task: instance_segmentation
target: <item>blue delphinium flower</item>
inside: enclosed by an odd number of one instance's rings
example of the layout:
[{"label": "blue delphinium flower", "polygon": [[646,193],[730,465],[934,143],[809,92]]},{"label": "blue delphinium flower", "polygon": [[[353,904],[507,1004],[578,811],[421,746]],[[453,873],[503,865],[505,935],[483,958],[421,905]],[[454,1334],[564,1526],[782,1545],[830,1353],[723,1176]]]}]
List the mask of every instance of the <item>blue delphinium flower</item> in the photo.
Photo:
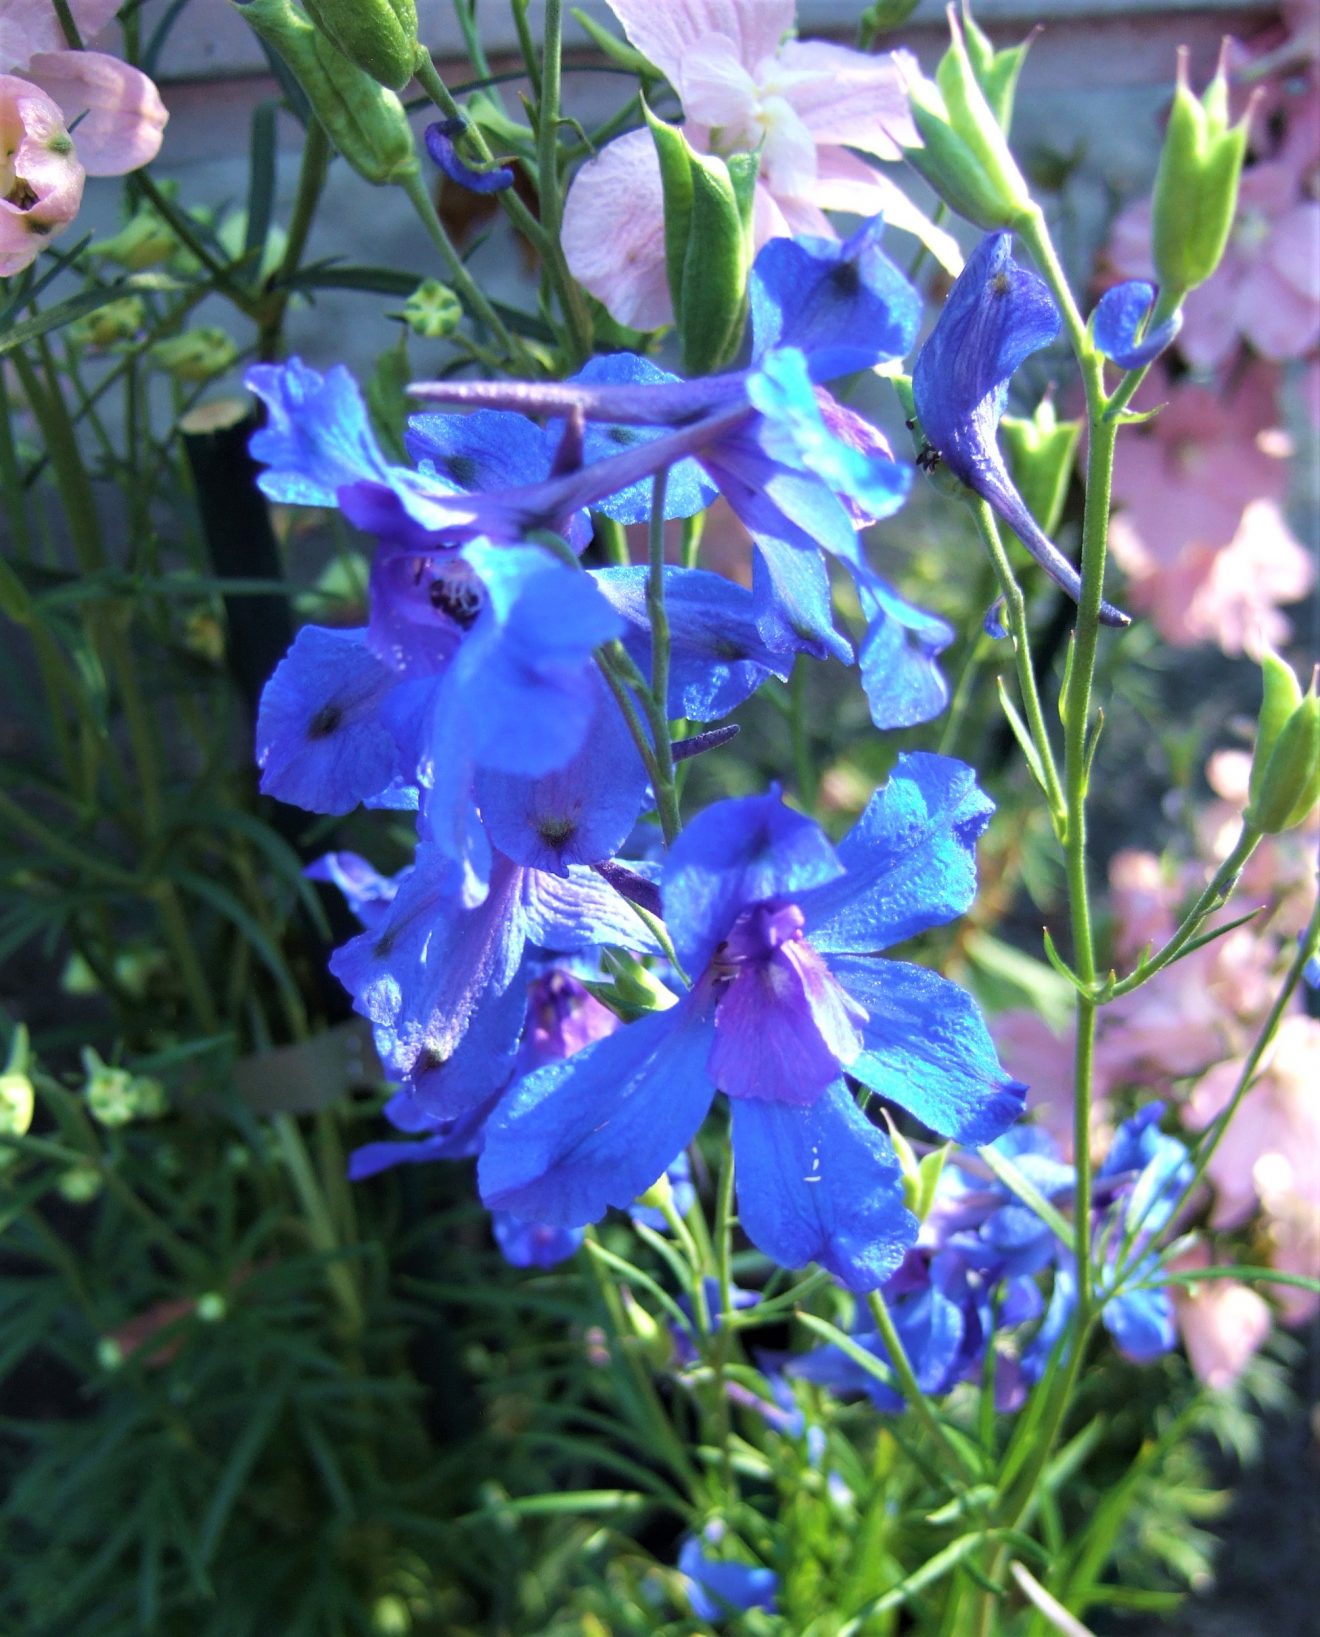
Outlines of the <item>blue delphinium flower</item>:
[{"label": "blue delphinium flower", "polygon": [[468,123],[461,117],[453,116],[430,123],[423,134],[429,156],[448,179],[469,191],[480,194],[488,194],[504,190],[514,184],[513,170],[505,165],[478,171],[469,166],[458,156],[454,140],[465,132]]},{"label": "blue delphinium flower", "polygon": [[526,1222],[507,1213],[497,1212],[492,1214],[492,1230],[497,1246],[505,1260],[515,1267],[548,1269],[565,1261],[574,1255],[581,1245],[584,1235],[583,1231]]},{"label": "blue delphinium flower", "polygon": [[696,1132],[718,1087],[731,1098],[740,1220],[755,1245],[786,1267],[816,1259],[854,1289],[874,1289],[890,1275],[917,1234],[888,1138],[866,1119],[846,1087],[845,1072],[943,1134],[978,1143],[997,1137],[1021,1111],[1023,1088],[1002,1071],[975,1002],[957,986],[921,967],[874,958],[874,952],[956,917],[976,892],[973,848],[992,811],[969,769],[945,757],[906,756],[836,852],[813,822],[785,807],[775,795],[722,802],[700,815],[680,836],[663,864],[659,895],[669,933],[693,988],[673,1009],[648,1016],[563,1064],[540,1070],[512,1088],[490,1123],[478,1180],[486,1203],[537,1220],[579,1226],[643,1193]]},{"label": "blue delphinium flower", "polygon": [[1144,328],[1153,309],[1157,292],[1152,284],[1140,280],[1129,280],[1112,287],[1100,297],[1091,319],[1092,335],[1096,347],[1124,370],[1141,369],[1155,360],[1176,339],[1181,327],[1183,313],[1179,309],[1153,329]]},{"label": "blue delphinium flower", "polygon": [[[938,458],[956,478],[980,496],[1008,523],[1037,562],[1075,601],[1080,594],[1080,575],[1042,531],[1011,480],[995,438],[1012,375],[1029,355],[1055,339],[1061,318],[1044,280],[1012,259],[1010,234],[998,231],[983,238],[956,281],[934,328],[918,354],[912,376],[913,397],[932,460]],[[1104,603],[1101,616],[1108,624],[1128,625],[1127,615]]]},{"label": "blue delphinium flower", "polygon": [[776,1607],[777,1575],[768,1568],[710,1556],[704,1549],[700,1537],[687,1537],[680,1548],[677,1566],[687,1582],[687,1593],[692,1612],[697,1619],[711,1623],[720,1623],[735,1614],[757,1609],[773,1613]]}]

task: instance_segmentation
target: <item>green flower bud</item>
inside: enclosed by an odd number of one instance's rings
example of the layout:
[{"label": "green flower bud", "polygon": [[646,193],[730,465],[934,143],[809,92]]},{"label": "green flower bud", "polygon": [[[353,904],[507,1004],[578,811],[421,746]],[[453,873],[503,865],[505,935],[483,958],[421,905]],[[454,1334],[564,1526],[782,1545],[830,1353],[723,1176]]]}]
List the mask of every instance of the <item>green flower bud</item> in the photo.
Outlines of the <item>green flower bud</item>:
[{"label": "green flower bud", "polygon": [[456,294],[446,285],[435,279],[425,279],[407,299],[402,310],[402,316],[414,334],[424,339],[443,339],[454,332],[462,318],[462,307]]},{"label": "green flower bud", "polygon": [[164,371],[182,383],[201,384],[222,375],[233,365],[238,355],[236,346],[229,336],[219,327],[205,326],[189,330],[178,336],[156,343],[150,350],[151,359]]},{"label": "green flower bud", "polygon": [[71,324],[67,332],[71,340],[77,345],[104,349],[132,339],[141,333],[145,322],[145,309],[143,301],[137,297],[124,297],[111,302]]},{"label": "green flower bud", "polygon": [[135,214],[114,237],[93,245],[92,252],[99,257],[110,260],[131,271],[141,271],[167,261],[180,246],[170,226],[153,210],[145,209]]},{"label": "green flower bud", "polygon": [[89,1113],[101,1124],[111,1128],[127,1124],[136,1116],[136,1105],[132,1089],[133,1077],[127,1070],[107,1066],[92,1047],[83,1049],[82,1058],[86,1078],[84,1093]]},{"label": "green flower bud", "polygon": [[[34,1087],[26,1073],[9,1071],[0,1075],[0,1133],[15,1136],[25,1136],[30,1128],[35,1107]],[[13,1154],[14,1150],[6,1149],[5,1154]]]},{"label": "green flower bud", "polygon": [[195,1306],[195,1313],[200,1322],[215,1323],[222,1321],[228,1314],[228,1303],[223,1293],[208,1290],[198,1297]]},{"label": "green flower bud", "polygon": [[962,29],[967,56],[976,79],[1005,137],[1010,130],[1017,82],[1031,39],[1015,47],[1000,51],[995,50],[989,38],[972,19],[967,0],[962,1]]},{"label": "green flower bud", "polygon": [[660,1210],[673,1201],[673,1188],[667,1173],[662,1175],[646,1191],[637,1197],[637,1203],[643,1207]]},{"label": "green flower bud", "polygon": [[1320,701],[1313,682],[1312,688],[1292,712],[1279,731],[1258,786],[1258,795],[1251,800],[1244,815],[1244,823],[1266,834],[1279,834],[1302,823],[1320,798]]},{"label": "green flower bud", "polygon": [[331,39],[347,59],[383,85],[398,92],[410,81],[419,62],[418,18],[413,0],[303,0],[305,9],[318,28]]},{"label": "green flower bud", "polygon": [[916,8],[919,0],[878,0],[865,9],[859,19],[859,45],[864,50],[869,50],[878,36],[899,28],[908,18]]},{"label": "green flower bud", "polygon": [[332,143],[352,167],[372,184],[386,185],[420,170],[414,140],[403,106],[394,92],[348,58],[328,36],[318,31],[303,12],[286,0],[251,0],[239,8],[244,18],[263,41],[279,54],[296,78]]},{"label": "green flower bud", "polygon": [[683,132],[645,112],[659,159],[664,197],[666,268],[686,374],[695,375],[715,372],[731,362],[741,346],[747,311],[746,291],[753,253],[752,211],[759,160],[755,154],[737,154],[725,159],[695,152]]},{"label": "green flower bud", "polygon": [[121,1345],[114,1337],[106,1336],[99,1340],[96,1347],[96,1358],[100,1367],[107,1372],[114,1372],[124,1364],[124,1354]]},{"label": "green flower bud", "polygon": [[590,983],[586,985],[595,998],[627,1022],[652,1012],[668,1009],[677,1003],[677,997],[639,961],[625,952],[607,950],[601,961],[610,981]]},{"label": "green flower bud", "polygon": [[1181,47],[1178,56],[1177,85],[1155,181],[1153,200],[1153,257],[1158,283],[1167,292],[1186,292],[1206,281],[1217,268],[1226,246],[1236,208],[1238,185],[1246,148],[1251,106],[1236,127],[1228,124],[1227,84],[1223,54],[1213,80],[1199,101],[1188,86],[1188,51]]},{"label": "green flower bud", "polygon": [[1031,418],[1005,416],[1000,423],[1000,436],[1014,482],[1033,517],[1037,519],[1046,534],[1052,535],[1060,518],[1081,430],[1081,420],[1058,421],[1051,399],[1042,400]]},{"label": "green flower bud", "polygon": [[935,82],[920,78],[909,80],[908,93],[914,121],[924,146],[906,150],[905,157],[951,208],[985,230],[1014,227],[1033,208],[1029,188],[1009,148],[996,107],[1009,114],[1019,61],[997,68],[987,40],[979,49],[997,104],[992,105],[976,74],[957,15],[949,8],[951,45],[938,66]]},{"label": "green flower bud", "polygon": [[104,1184],[99,1169],[89,1164],[76,1164],[65,1171],[58,1181],[57,1190],[66,1201],[73,1204],[88,1204],[98,1196]]},{"label": "green flower bud", "polygon": [[1302,688],[1292,668],[1272,649],[1266,648],[1261,661],[1262,681],[1262,702],[1258,718],[1254,753],[1249,780],[1248,799],[1251,805],[1259,799],[1268,763],[1286,723],[1302,701]]}]

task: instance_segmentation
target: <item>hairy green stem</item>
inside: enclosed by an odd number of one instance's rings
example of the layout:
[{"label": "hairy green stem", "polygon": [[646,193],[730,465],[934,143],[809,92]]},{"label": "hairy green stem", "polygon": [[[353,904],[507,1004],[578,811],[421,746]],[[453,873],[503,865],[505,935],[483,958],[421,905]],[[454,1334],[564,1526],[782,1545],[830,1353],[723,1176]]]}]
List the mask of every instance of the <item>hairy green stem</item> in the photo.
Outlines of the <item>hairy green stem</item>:
[{"label": "hairy green stem", "polygon": [[965,1480],[972,1475],[965,1457],[941,1425],[919,1383],[881,1291],[877,1290],[868,1295],[867,1302],[905,1401],[960,1479]]}]

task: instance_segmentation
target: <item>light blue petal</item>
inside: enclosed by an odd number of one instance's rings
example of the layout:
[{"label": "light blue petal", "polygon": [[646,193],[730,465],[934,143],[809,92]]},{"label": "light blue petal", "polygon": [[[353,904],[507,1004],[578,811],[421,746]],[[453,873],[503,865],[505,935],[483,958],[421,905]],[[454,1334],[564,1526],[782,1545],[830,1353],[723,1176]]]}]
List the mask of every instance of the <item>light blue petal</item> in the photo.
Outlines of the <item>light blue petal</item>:
[{"label": "light blue petal", "polygon": [[888,1138],[864,1119],[840,1080],[809,1107],[745,1100],[732,1102],[739,1219],[752,1242],[773,1261],[792,1269],[816,1261],[853,1291],[878,1289],[897,1267],[917,1236],[918,1222],[904,1205],[901,1174]]},{"label": "light blue petal", "polygon": [[910,727],[933,719],[943,711],[949,699],[948,687],[936,661],[939,654],[951,643],[955,632],[943,620],[907,602],[877,576],[871,575],[858,584],[859,597],[868,625],[858,654],[861,678],[874,724],[884,730]]},{"label": "light blue petal", "polygon": [[697,1537],[689,1537],[680,1549],[677,1567],[688,1583],[688,1598],[694,1618],[709,1623],[723,1623],[733,1614],[758,1609],[773,1613],[776,1605],[777,1577],[771,1569],[728,1560],[717,1560],[704,1554]]},{"label": "light blue petal", "polygon": [[768,648],[788,653],[805,652],[819,659],[834,658],[846,665],[854,658],[850,642],[835,629],[828,572],[817,548],[799,535],[791,540],[763,533],[756,535],[753,568],[753,595],[757,629]]},{"label": "light blue petal", "polygon": [[[745,700],[772,674],[785,681],[791,671],[793,650],[786,646],[769,647],[757,629],[752,592],[717,573],[671,568],[664,575],[666,609],[671,635],[669,715],[706,723],[729,713]],[[628,623],[622,641],[644,674],[650,669],[651,639],[645,592],[650,571],[640,567],[597,570],[593,577],[609,601]]]},{"label": "light blue petal", "polygon": [[1101,296],[1092,316],[1092,336],[1097,348],[1124,370],[1143,368],[1155,360],[1177,337],[1182,323],[1182,313],[1179,309],[1153,330],[1142,331],[1156,300],[1156,287],[1144,281],[1130,280],[1112,287]]},{"label": "light blue petal", "polygon": [[915,343],[921,317],[921,301],[911,284],[879,248],[883,222],[879,217],[865,223],[844,242],[807,236],[771,239],[757,253],[749,284],[753,353],[756,360],[781,345],[799,349],[808,357],[812,379],[819,380],[872,367],[879,362],[905,356]]},{"label": "light blue petal", "polygon": [[[617,353],[592,358],[570,381],[595,385],[648,386],[677,383],[680,379],[635,354]],[[664,514],[666,518],[687,518],[712,504],[718,491],[694,459],[685,458],[670,467],[666,481]],[[610,425],[591,420],[586,427],[583,449],[584,463],[592,464],[620,453],[623,449],[667,436],[672,428],[665,426]],[[592,505],[592,509],[626,525],[644,523],[651,515],[653,483],[646,477]],[[551,431],[554,435],[557,423],[551,423]]]},{"label": "light blue petal", "polygon": [[366,648],[364,630],[345,631],[309,626],[303,628],[262,692],[256,732],[256,756],[263,792],[313,812],[343,814],[387,789],[398,775],[405,774],[394,738],[380,719],[381,706],[398,679]]},{"label": "light blue petal", "polygon": [[606,944],[636,952],[657,952],[659,947],[652,933],[621,894],[592,869],[571,864],[565,877],[537,870],[528,871],[523,878],[520,909],[529,941],[541,948],[561,952]]},{"label": "light blue petal", "polygon": [[660,885],[665,919],[682,965],[694,977],[703,970],[741,911],[773,898],[796,898],[814,886],[840,875],[843,870],[833,847],[813,820],[786,807],[777,793],[718,802],[697,815],[675,841],[665,861]]},{"label": "light blue petal", "polygon": [[979,1008],[968,992],[926,968],[874,957],[834,955],[828,965],[845,990],[867,1010],[870,1020],[860,1025],[865,1045],[847,1071],[877,1094],[903,1108],[931,1130],[968,1145],[981,1146],[1000,1136],[1024,1112],[1026,1088],[1003,1071]]},{"label": "light blue petal", "polygon": [[976,784],[975,771],[956,759],[917,751],[900,756],[887,784],[875,793],[860,819],[838,847],[847,875],[797,900],[806,917],[806,937],[821,952],[867,953],[883,949],[955,918],[969,908],[976,894],[975,843],[987,825],[994,805]]},{"label": "light blue petal", "polygon": [[580,749],[563,767],[537,777],[487,770],[478,775],[476,787],[481,816],[496,848],[520,864],[563,876],[571,864],[588,864],[612,859],[630,833],[647,799],[648,779],[641,758],[616,701],[593,670],[586,682],[595,699],[594,711]]},{"label": "light blue petal", "polygon": [[521,1268],[535,1267],[544,1269],[558,1265],[572,1257],[582,1244],[583,1230],[551,1226],[526,1221],[506,1212],[495,1212],[492,1216],[492,1232],[502,1256],[510,1265]]},{"label": "light blue petal", "polygon": [[648,1015],[564,1060],[542,1068],[515,1085],[492,1116],[478,1173],[482,1198],[489,1207],[508,1210],[531,1220],[573,1228],[598,1220],[610,1206],[625,1208],[657,1180],[700,1127],[714,1093],[703,1068],[712,1037],[708,1001],[703,1009],[692,996],[669,1011]]}]

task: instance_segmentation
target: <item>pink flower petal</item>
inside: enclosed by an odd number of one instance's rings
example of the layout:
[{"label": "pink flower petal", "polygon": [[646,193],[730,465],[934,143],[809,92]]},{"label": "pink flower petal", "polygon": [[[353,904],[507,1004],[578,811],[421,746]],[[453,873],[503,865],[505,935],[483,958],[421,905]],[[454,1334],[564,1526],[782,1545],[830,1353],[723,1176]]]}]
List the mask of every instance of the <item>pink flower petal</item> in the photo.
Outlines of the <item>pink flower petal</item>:
[{"label": "pink flower petal", "polygon": [[817,153],[817,178],[813,194],[814,202],[825,210],[843,211],[862,216],[883,215],[887,226],[909,234],[925,244],[940,265],[954,277],[962,270],[963,256],[954,236],[935,226],[890,177],[845,148],[823,146]]},{"label": "pink flower petal", "polygon": [[1194,1373],[1212,1389],[1220,1392],[1231,1386],[1268,1336],[1273,1322],[1270,1306],[1253,1290],[1236,1280],[1209,1280],[1191,1287],[1178,1287],[1174,1296],[1179,1328]]},{"label": "pink flower petal", "polygon": [[[3,14],[0,18],[0,72],[25,66],[36,53],[69,50],[71,43],[65,36],[51,0],[4,0]],[[123,0],[71,0],[70,10],[84,46],[113,19]]]},{"label": "pink flower petal", "polygon": [[567,197],[563,227],[563,246],[570,271],[597,298],[618,322],[647,331],[674,321],[665,267],[663,197],[658,161],[649,131],[643,130],[627,134],[610,144],[577,173]]},{"label": "pink flower petal", "polygon": [[138,70],[104,53],[85,51],[61,51],[33,56],[29,68],[30,77],[59,102],[69,126],[78,121],[74,137],[79,157],[90,175],[122,175],[149,163],[158,154],[169,115],[152,80]]},{"label": "pink flower petal", "polygon": [[758,145],[761,134],[757,127],[758,87],[749,70],[740,59],[736,43],[725,34],[712,34],[699,39],[683,53],[677,86],[685,113],[709,126],[721,128],[722,148],[750,151]]},{"label": "pink flower petal", "polygon": [[704,37],[721,33],[733,41],[742,64],[752,71],[773,52],[794,21],[794,0],[608,0],[632,45],[658,67],[677,88],[683,54]]},{"label": "pink flower petal", "polygon": [[899,67],[904,54],[868,55],[822,41],[790,41],[781,48],[775,68],[766,79],[766,89],[778,91],[790,101],[819,144],[845,145],[887,160],[901,158],[901,145],[919,145]]},{"label": "pink flower petal", "polygon": [[45,243],[65,228],[78,212],[83,192],[84,174],[56,103],[29,80],[13,76],[0,76],[0,276],[8,277],[28,266]]}]

